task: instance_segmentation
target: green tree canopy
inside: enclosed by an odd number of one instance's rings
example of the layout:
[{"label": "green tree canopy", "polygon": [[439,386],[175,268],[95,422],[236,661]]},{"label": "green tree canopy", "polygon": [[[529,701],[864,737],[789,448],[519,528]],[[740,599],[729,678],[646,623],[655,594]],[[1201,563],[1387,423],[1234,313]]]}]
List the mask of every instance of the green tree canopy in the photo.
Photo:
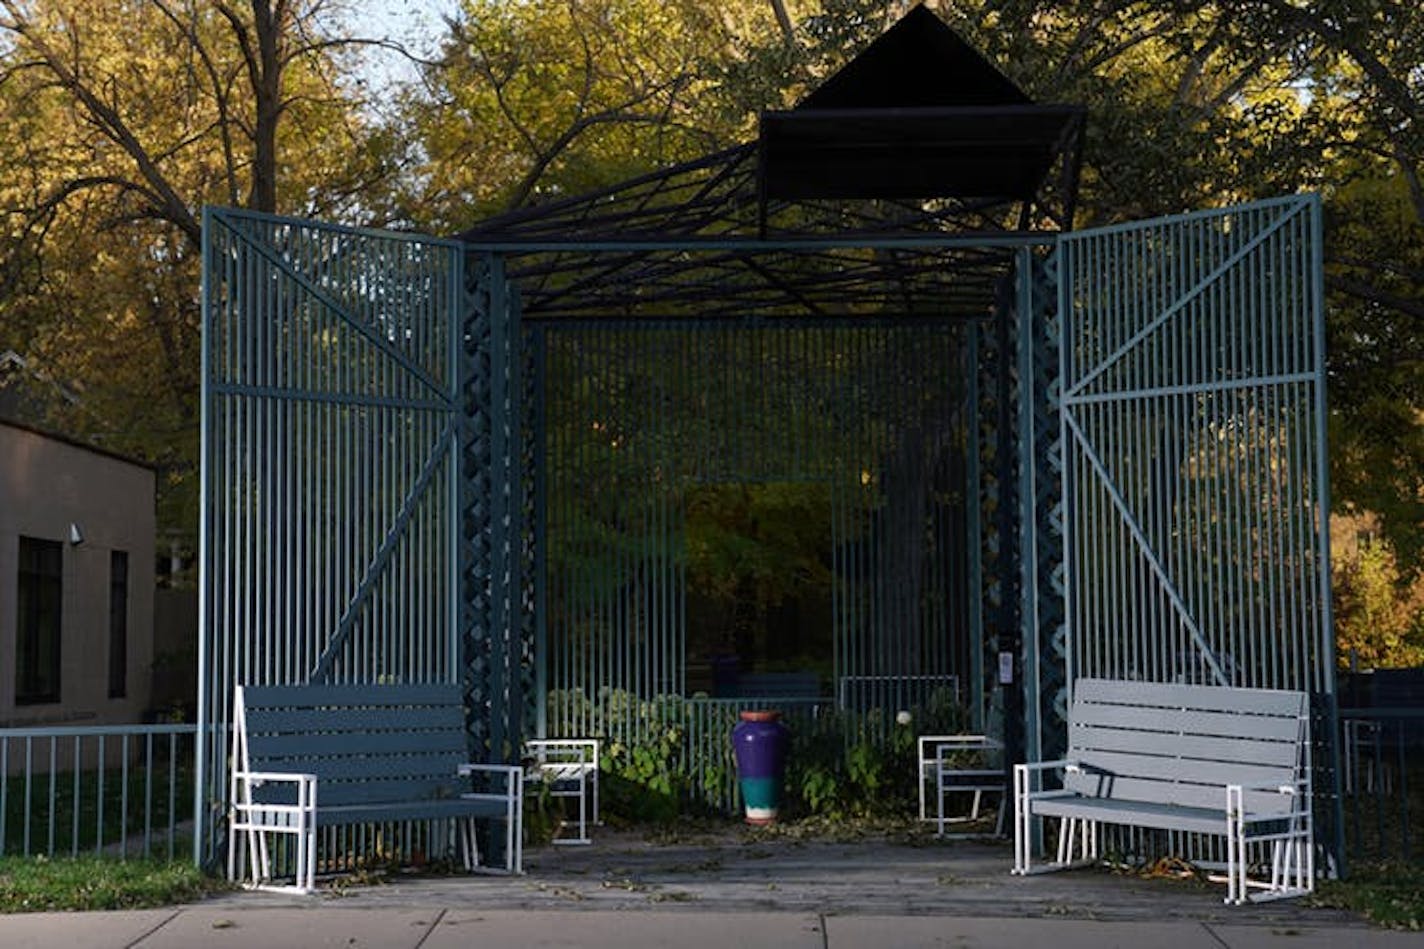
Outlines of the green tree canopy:
[{"label": "green tree canopy", "polygon": [[191,545],[195,539],[200,330],[198,298],[201,206],[209,203],[350,219],[365,214],[376,186],[390,177],[388,138],[366,116],[350,79],[355,60],[348,39],[328,31],[328,9],[316,0],[145,0],[0,0],[0,160],[8,171],[0,180],[0,348],[21,351],[37,368],[79,393],[78,402],[57,404],[48,423],[156,463],[160,478],[160,522]]},{"label": "green tree canopy", "polygon": [[[524,0],[464,0],[431,64],[378,115],[362,74],[361,43],[348,32],[357,7],[309,0],[0,0],[0,290],[0,349],[14,349],[82,395],[52,422],[159,462],[166,483],[164,523],[195,529],[199,208],[210,201],[363,224],[395,223],[443,233],[468,226],[488,213],[576,193],[751,137],[759,109],[786,107],[864,46],[910,6],[902,0]],[[1375,511],[1407,578],[1424,562],[1424,11],[1406,0],[1086,0],[941,0],[932,7],[1038,100],[1085,103],[1091,116],[1079,224],[1122,220],[1313,188],[1325,195],[1335,501],[1341,509]]]}]

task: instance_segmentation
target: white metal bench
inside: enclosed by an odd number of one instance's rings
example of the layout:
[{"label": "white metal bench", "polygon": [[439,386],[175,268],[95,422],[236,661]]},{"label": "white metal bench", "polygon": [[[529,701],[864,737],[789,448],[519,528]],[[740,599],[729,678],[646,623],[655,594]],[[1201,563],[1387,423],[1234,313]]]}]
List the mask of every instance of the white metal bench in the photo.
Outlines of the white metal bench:
[{"label": "white metal bench", "polygon": [[[1098,825],[1112,824],[1225,837],[1228,903],[1300,896],[1314,888],[1308,696],[1302,692],[1088,679],[1076,681],[1069,719],[1068,753],[1062,760],[1014,766],[1015,874],[1046,871],[1092,862],[1099,856]],[[1061,822],[1056,862],[1031,867],[1032,823],[1036,818],[1057,818]],[[1053,771],[1062,772],[1062,787],[1044,789],[1043,776]],[[1253,877],[1251,845],[1259,845],[1263,870]]]},{"label": "white metal bench", "polygon": [[[238,686],[234,701],[229,827],[228,877],[236,880],[240,864],[248,886],[310,893],[315,887],[316,830],[333,826],[446,820],[455,826],[467,871],[480,867],[474,823],[477,818],[504,821],[506,873],[520,873],[522,865],[522,773],[520,767],[470,763],[460,687],[446,684],[373,685]],[[293,886],[273,886],[273,835],[293,837],[295,877]],[[477,775],[499,790],[477,790],[472,780]]]},{"label": "white metal bench", "polygon": [[589,825],[599,823],[599,742],[595,739],[533,739],[525,742],[528,778],[545,783],[552,798],[576,801],[577,832],[574,836],[555,837],[554,844],[590,844]]}]

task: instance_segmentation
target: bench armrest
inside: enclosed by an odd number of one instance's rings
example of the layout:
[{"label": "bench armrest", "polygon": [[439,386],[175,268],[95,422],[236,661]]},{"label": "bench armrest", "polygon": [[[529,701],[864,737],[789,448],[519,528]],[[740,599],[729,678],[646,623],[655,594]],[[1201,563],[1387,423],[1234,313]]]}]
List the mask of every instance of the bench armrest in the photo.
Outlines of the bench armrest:
[{"label": "bench armrest", "polygon": [[518,786],[522,780],[522,770],[519,766],[511,765],[496,765],[477,763],[465,763],[458,766],[458,774],[462,776],[468,776],[475,773],[484,773],[504,777],[511,788]]},{"label": "bench armrest", "polygon": [[1279,781],[1264,781],[1259,784],[1232,784],[1226,785],[1226,791],[1229,792],[1264,791],[1268,794],[1279,794],[1285,797],[1303,797],[1306,790],[1306,781],[1291,781],[1284,784]]},{"label": "bench armrest", "polygon": [[316,774],[292,772],[240,771],[235,771],[232,776],[239,781],[246,781],[258,784],[270,782],[277,783],[314,783],[318,780]]},{"label": "bench armrest", "polygon": [[1286,796],[1295,796],[1298,792],[1294,786],[1288,785],[1283,785],[1271,783],[1254,785],[1250,784],[1234,786],[1244,791],[1276,793]]},{"label": "bench armrest", "polygon": [[1237,788],[1243,791],[1272,792],[1290,796],[1301,795],[1304,791],[1305,784],[1304,779],[1288,783],[1270,782],[1235,784],[1227,786]]},{"label": "bench armrest", "polygon": [[458,766],[458,775],[469,776],[476,774],[485,774],[504,779],[504,792],[466,794],[461,796],[472,799],[503,800],[513,807],[522,806],[523,788],[523,769],[516,765],[500,765],[476,763],[466,763]]},{"label": "bench armrest", "polygon": [[1070,759],[1056,759],[1047,761],[1014,764],[1013,769],[1013,786],[1015,798],[1024,800],[1051,792],[1044,787],[1045,779],[1041,774],[1051,770],[1062,769],[1070,771],[1080,768],[1078,761]]},{"label": "bench armrest", "polygon": [[576,776],[580,774],[595,774],[600,769],[599,754],[599,743],[597,739],[569,738],[565,739],[528,739],[524,744],[527,756],[525,764],[541,772],[567,776]]},{"label": "bench armrest", "polygon": [[591,759],[598,754],[599,740],[590,738],[563,738],[561,739],[529,739],[524,742],[525,747],[532,751],[546,750],[551,752],[562,753],[576,752]]},{"label": "bench armrest", "polygon": [[1069,759],[1054,759],[1056,760],[1015,764],[1013,768],[1017,771],[1021,769],[1026,772],[1063,768],[1070,770],[1079,769],[1080,765],[1077,761]]},{"label": "bench armrest", "polygon": [[[1283,783],[1279,781],[1225,785],[1225,809],[1228,819],[1249,825],[1290,818],[1304,818],[1309,816],[1311,809],[1310,795],[1304,793],[1305,781]],[[1258,810],[1248,814],[1245,808],[1245,795],[1248,791],[1258,793],[1272,793],[1280,796],[1272,800],[1280,803],[1267,804],[1258,801]]]}]

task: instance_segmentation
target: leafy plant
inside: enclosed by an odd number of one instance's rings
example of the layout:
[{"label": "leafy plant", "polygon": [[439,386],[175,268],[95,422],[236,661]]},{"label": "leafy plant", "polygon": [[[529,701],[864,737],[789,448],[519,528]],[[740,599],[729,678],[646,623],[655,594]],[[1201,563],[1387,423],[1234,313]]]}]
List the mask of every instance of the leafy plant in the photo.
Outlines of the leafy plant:
[{"label": "leafy plant", "polygon": [[561,821],[558,803],[553,797],[549,786],[542,782],[536,782],[527,787],[523,800],[522,822],[524,842],[529,845],[541,846],[551,843],[557,834]]},{"label": "leafy plant", "polygon": [[[617,690],[603,690],[593,702],[581,692],[558,692],[550,695],[551,718],[587,723],[585,734],[605,735],[601,769],[603,812],[609,820],[664,822],[707,813],[727,798],[735,775],[728,738],[737,716],[734,705],[709,707],[674,695],[644,700]],[[787,818],[810,816],[846,819],[912,814],[917,798],[916,737],[922,733],[952,733],[964,727],[964,713],[946,689],[920,707],[904,710],[827,710],[791,720],[791,740],[782,809]]]}]

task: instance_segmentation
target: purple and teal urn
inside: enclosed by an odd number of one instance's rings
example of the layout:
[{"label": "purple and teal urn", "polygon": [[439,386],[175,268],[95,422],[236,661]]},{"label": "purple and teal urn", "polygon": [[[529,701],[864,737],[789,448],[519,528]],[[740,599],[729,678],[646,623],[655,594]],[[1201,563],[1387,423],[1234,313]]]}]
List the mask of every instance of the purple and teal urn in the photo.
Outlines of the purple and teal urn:
[{"label": "purple and teal urn", "polygon": [[747,823],[766,824],[776,821],[784,779],[790,734],[786,726],[779,721],[780,711],[741,711],[739,722],[732,731],[733,748]]}]

